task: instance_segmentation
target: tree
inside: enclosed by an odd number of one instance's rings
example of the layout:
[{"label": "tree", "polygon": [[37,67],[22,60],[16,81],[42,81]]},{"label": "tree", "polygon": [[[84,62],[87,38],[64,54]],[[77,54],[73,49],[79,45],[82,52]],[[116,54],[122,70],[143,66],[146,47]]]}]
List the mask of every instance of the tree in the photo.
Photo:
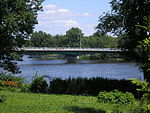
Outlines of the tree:
[{"label": "tree", "polygon": [[18,47],[22,47],[25,41],[26,43],[25,39],[27,39],[32,32],[34,28],[34,25],[37,24],[37,12],[42,9],[41,4],[44,1],[42,0],[0,0],[0,8],[1,6],[0,15],[1,13],[0,20],[0,61],[0,67],[11,72],[15,73],[19,72],[17,67],[15,62],[13,61],[17,60],[16,57],[17,56],[15,50]]},{"label": "tree", "polygon": [[139,57],[137,58],[139,58],[137,62],[139,63],[141,67],[145,72],[146,73],[147,73],[146,79],[147,77],[146,81],[147,79],[150,83],[150,16],[147,18],[145,18],[145,22],[147,23],[147,26],[138,26],[143,28],[146,29],[147,33],[148,35],[149,33],[149,37],[144,39],[143,40],[138,42],[138,44],[136,48],[136,52]]},{"label": "tree", "polygon": [[34,32],[31,36],[31,40],[33,48],[34,47],[53,47],[54,46],[54,42],[53,38],[50,34],[46,34],[46,33],[42,31],[40,31],[36,32],[38,31]]},{"label": "tree", "polygon": [[[148,61],[139,56],[138,52],[136,49],[136,48],[139,43],[139,41],[141,41],[149,37],[149,35],[147,32],[147,30],[142,27],[138,27],[138,25],[144,26],[148,26],[148,23],[144,21],[144,18],[148,18],[148,17],[150,14],[150,2],[147,0],[113,0],[110,2],[112,9],[111,13],[107,13],[99,18],[99,23],[97,27],[99,33],[105,34],[106,33],[110,32],[116,34],[114,35],[119,35],[122,37],[120,42],[121,42],[119,47],[122,49],[124,54],[123,55],[130,60],[134,61],[138,64],[143,71],[144,75],[144,78],[149,81],[150,81],[150,73],[147,71],[148,67],[142,66]],[[142,56],[146,56],[147,55],[144,51],[142,54]]]},{"label": "tree", "polygon": [[82,40],[82,45],[83,47],[92,48],[116,48],[117,46],[117,38],[116,38],[109,36],[103,35],[105,36],[94,36],[84,37]]},{"label": "tree", "polygon": [[82,39],[83,35],[82,31],[78,28],[72,28],[66,32],[66,34],[67,40],[66,40],[68,43],[68,47],[80,47],[81,45],[80,46],[81,42],[81,37]]},{"label": "tree", "polygon": [[53,37],[55,42],[55,47],[67,47],[68,46],[67,39],[66,35],[56,35]]}]

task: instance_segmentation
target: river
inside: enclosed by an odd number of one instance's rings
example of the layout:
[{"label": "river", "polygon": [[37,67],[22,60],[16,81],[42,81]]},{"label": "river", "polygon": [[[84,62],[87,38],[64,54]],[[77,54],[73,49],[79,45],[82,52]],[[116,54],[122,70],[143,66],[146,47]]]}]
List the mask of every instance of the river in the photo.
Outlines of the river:
[{"label": "river", "polygon": [[18,64],[22,72],[16,76],[21,76],[25,77],[27,81],[30,81],[32,78],[36,73],[39,75],[43,75],[43,74],[51,76],[52,78],[57,77],[64,79],[71,77],[88,77],[86,78],[95,77],[99,77],[117,79],[127,79],[134,78],[143,79],[142,72],[136,67],[134,63],[99,63],[99,64],[94,61],[85,61],[83,60],[79,61],[75,64],[67,64],[67,61],[62,59],[50,60],[44,60],[32,58],[28,58],[27,54],[23,57],[23,61],[19,61]]}]

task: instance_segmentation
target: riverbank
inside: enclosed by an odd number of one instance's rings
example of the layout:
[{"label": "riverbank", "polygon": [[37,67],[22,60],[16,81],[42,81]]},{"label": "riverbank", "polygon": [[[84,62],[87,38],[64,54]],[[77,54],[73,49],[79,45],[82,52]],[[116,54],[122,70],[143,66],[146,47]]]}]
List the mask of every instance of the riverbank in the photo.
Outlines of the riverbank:
[{"label": "riverbank", "polygon": [[48,60],[61,59],[65,59],[64,56],[64,55],[53,54],[49,54],[47,55],[31,55],[27,58],[31,58],[43,60]]},{"label": "riverbank", "polygon": [[[0,89],[0,112],[3,113],[56,113],[122,113],[126,112],[127,113],[131,113],[131,111],[139,111],[136,109],[142,110],[144,106],[144,110],[150,111],[143,105],[141,109],[140,101],[136,100],[133,95],[133,94],[126,92],[128,93],[119,92],[121,91],[114,90],[110,92],[106,92],[106,90],[100,91],[100,93],[95,96],[81,95],[83,96],[79,95],[77,96],[76,94],[72,95],[60,94],[49,92],[46,93],[45,91],[52,91],[52,87],[50,88],[51,90],[49,90],[48,85],[43,77],[47,77],[45,76],[35,76],[31,84],[23,84],[23,78],[9,75],[4,74],[6,73],[1,73],[1,77],[0,78],[1,82]],[[72,86],[71,84],[66,82],[70,87],[69,89],[73,89],[73,91],[77,91],[76,86],[78,90],[83,88],[84,85],[89,82],[87,79],[81,79],[83,80],[81,84],[73,86],[74,83],[80,83],[81,78],[77,78],[79,79],[70,79],[67,81],[72,81]],[[101,82],[96,82],[94,78],[89,81],[94,80],[94,81],[91,82],[98,85],[93,85],[101,88],[104,84]],[[109,80],[103,80],[109,85],[110,85],[107,89],[111,88],[113,86],[107,81]],[[62,89],[51,82],[50,86],[51,84],[55,85],[54,90]],[[57,79],[58,82],[60,82],[58,85],[62,87],[62,81],[61,79]],[[124,86],[120,86],[120,85],[125,82],[119,83],[118,86],[124,89]],[[148,108],[149,104],[147,103],[146,103]],[[52,81],[56,82],[56,79]],[[101,85],[96,84],[101,83]],[[84,87],[89,89],[89,87]],[[88,85],[88,86],[92,86],[92,85]],[[95,89],[97,88],[93,88],[91,89]],[[132,87],[127,87],[130,88]],[[142,104],[142,99],[141,102]],[[145,112],[148,113],[150,112]]]},{"label": "riverbank", "polygon": [[[88,54],[90,55],[82,55],[77,57],[77,63],[83,60],[86,61],[90,61],[94,63],[121,63],[119,62],[123,63],[122,62],[126,63],[126,61],[122,58],[118,58],[118,56],[108,55],[96,54],[92,55]],[[50,54],[46,55],[40,55],[32,56],[32,55],[27,58],[31,58],[41,60],[53,60],[62,59],[66,59],[65,56],[66,55],[53,54]]]}]

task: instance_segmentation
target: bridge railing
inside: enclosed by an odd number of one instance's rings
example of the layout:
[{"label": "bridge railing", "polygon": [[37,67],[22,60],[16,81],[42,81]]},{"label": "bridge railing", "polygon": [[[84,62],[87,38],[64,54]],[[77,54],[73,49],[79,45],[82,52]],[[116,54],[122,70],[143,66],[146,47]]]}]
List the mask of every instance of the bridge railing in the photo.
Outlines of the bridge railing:
[{"label": "bridge railing", "polygon": [[41,50],[46,51],[122,51],[120,49],[114,48],[69,48],[71,47],[68,48],[64,47],[66,48],[62,47],[55,47],[57,48],[51,47],[53,48],[49,47],[24,47],[16,49],[20,51],[22,50],[29,51],[39,51],[39,50],[43,51]]}]

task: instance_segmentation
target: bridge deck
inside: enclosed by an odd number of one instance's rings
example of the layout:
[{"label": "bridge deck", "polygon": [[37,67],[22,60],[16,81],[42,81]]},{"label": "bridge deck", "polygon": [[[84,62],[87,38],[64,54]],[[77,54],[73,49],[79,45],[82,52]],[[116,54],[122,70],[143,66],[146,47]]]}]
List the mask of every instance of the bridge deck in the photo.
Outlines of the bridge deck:
[{"label": "bridge deck", "polygon": [[65,51],[63,52],[67,51],[65,52],[70,51],[74,52],[72,51],[78,52],[79,51],[90,52],[94,51],[92,52],[118,52],[122,50],[115,48],[65,48],[59,47],[55,48],[43,47],[22,47],[24,48],[19,48],[15,51],[26,51],[31,52],[29,51],[33,52],[37,52],[35,51],[39,52],[39,51],[43,52],[46,51],[44,52],[48,51],[46,52],[50,51],[48,52],[53,51],[58,52],[56,51],[60,52],[58,51]]}]

